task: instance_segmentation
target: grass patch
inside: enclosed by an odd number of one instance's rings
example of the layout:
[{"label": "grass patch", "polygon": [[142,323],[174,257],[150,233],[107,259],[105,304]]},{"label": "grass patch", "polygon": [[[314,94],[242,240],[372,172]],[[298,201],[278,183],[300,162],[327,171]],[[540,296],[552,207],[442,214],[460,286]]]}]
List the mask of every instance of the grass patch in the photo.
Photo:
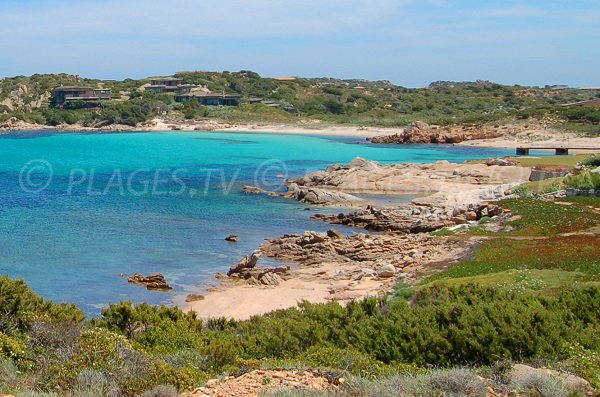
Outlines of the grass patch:
[{"label": "grass patch", "polygon": [[515,161],[520,165],[526,167],[533,167],[538,165],[553,166],[563,166],[571,168],[576,166],[579,163],[587,159],[591,155],[587,154],[577,154],[575,155],[547,156],[541,157],[534,157],[530,156],[524,157],[512,157],[511,159]]},{"label": "grass patch", "polygon": [[572,202],[580,205],[589,207],[600,208],[600,197],[596,196],[576,196],[578,197],[562,198],[556,201],[559,202]]},{"label": "grass patch", "polygon": [[557,234],[584,230],[588,229],[600,223],[600,214],[583,205],[579,205],[575,200],[573,205],[567,206],[547,201],[531,199],[509,199],[502,202],[505,207],[510,208],[513,214],[521,218],[510,223],[519,229],[509,234],[516,235],[545,236],[557,235]]},{"label": "grass patch", "polygon": [[[600,236],[570,236],[566,237],[557,237],[539,240],[516,240],[505,238],[500,238],[486,242],[475,251],[473,258],[461,262],[451,267],[446,271],[429,277],[425,282],[430,282],[443,279],[466,278],[506,272],[513,270],[557,270],[586,274],[586,281],[594,281],[599,280],[600,268]],[[497,277],[504,278],[509,277],[505,275]]]},{"label": "grass patch", "polygon": [[458,278],[449,278],[437,280],[434,284],[441,285],[449,287],[467,284],[476,284],[482,286],[494,286],[506,289],[513,292],[521,292],[558,289],[564,285],[599,286],[598,277],[583,273],[552,269],[542,270],[535,269],[531,270],[527,269],[512,269],[504,272],[494,273],[484,275]]},{"label": "grass patch", "polygon": [[558,178],[552,178],[539,181],[529,182],[524,184],[528,192],[533,193],[542,194],[551,193],[563,189],[563,176]]}]

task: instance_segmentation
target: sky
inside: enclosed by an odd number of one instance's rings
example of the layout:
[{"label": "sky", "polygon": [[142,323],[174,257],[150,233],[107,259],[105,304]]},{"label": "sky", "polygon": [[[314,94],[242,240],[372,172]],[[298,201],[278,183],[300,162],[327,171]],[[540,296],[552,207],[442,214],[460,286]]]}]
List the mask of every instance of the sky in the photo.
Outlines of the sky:
[{"label": "sky", "polygon": [[528,85],[565,84],[572,86],[600,86],[600,0],[313,0],[0,0],[0,76],[30,75],[36,73],[70,73],[92,78],[111,79],[138,78],[192,70],[229,71],[252,70],[269,77],[287,76],[355,78],[374,80],[389,80],[396,84],[409,87],[421,87],[438,80],[460,81],[489,80],[500,83]]}]

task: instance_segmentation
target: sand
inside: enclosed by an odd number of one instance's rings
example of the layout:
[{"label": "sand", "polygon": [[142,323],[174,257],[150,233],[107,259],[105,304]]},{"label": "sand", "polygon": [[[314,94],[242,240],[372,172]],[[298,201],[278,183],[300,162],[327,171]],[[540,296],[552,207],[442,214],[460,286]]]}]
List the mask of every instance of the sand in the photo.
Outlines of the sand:
[{"label": "sand", "polygon": [[142,131],[180,131],[184,132],[197,131],[205,131],[243,133],[284,134],[356,137],[367,138],[384,135],[392,135],[401,132],[402,128],[363,127],[330,125],[319,123],[307,123],[303,125],[277,124],[233,124],[221,123],[213,121],[187,122],[171,122],[161,119],[154,119],[145,124],[135,128],[135,130]]},{"label": "sand", "polygon": [[496,138],[467,141],[462,142],[457,145],[462,146],[480,147],[497,148],[515,148],[519,146],[531,146],[552,148],[563,147],[575,147],[596,148],[589,150],[573,150],[569,153],[595,153],[600,152],[600,137],[588,137],[573,133],[569,133],[556,130],[550,128],[544,129],[540,128],[538,129],[526,130],[513,134],[509,134]]},{"label": "sand", "polygon": [[253,316],[265,314],[280,309],[295,307],[302,301],[308,301],[312,303],[324,303],[330,301],[332,296],[331,291],[343,289],[345,296],[336,295],[342,302],[366,296],[376,296],[381,286],[380,282],[370,277],[355,283],[344,280],[336,280],[336,272],[344,265],[337,263],[324,263],[315,268],[304,268],[293,271],[293,278],[285,281],[276,286],[256,286],[229,284],[213,290],[203,300],[187,304],[184,310],[196,312],[199,317],[204,319],[220,317],[232,318],[238,320],[246,320]]}]

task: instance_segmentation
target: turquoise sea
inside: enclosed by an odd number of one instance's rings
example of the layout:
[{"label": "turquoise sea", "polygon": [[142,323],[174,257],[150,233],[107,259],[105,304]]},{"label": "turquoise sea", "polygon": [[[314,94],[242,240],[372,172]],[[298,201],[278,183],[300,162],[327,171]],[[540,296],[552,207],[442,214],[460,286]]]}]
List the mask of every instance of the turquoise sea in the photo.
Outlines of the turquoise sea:
[{"label": "turquoise sea", "polygon": [[[201,292],[216,271],[225,271],[242,256],[251,252],[266,238],[309,230],[326,230],[329,225],[309,219],[311,214],[325,209],[307,209],[299,203],[277,198],[244,195],[241,190],[244,184],[256,184],[270,190],[281,188],[282,176],[293,177],[340,162],[345,163],[358,156],[385,163],[402,162],[431,162],[443,159],[454,161],[512,154],[504,150],[443,146],[376,146],[355,138],[327,138],[311,136],[240,133],[189,132],[163,133],[54,133],[23,131],[0,136],[0,273],[25,280],[37,292],[50,299],[75,303],[92,316],[108,303],[123,300],[170,303],[189,292]],[[143,288],[129,285],[124,277],[135,272],[145,273],[162,272],[175,289],[172,293],[150,292]],[[229,234],[239,234],[241,242],[232,244],[223,240]]]}]

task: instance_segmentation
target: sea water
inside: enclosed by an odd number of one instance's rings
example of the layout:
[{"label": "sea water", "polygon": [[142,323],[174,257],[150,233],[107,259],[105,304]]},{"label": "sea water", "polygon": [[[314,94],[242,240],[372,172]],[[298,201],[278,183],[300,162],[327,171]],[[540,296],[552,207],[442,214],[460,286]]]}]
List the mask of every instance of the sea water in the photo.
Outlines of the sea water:
[{"label": "sea water", "polygon": [[[264,239],[307,230],[326,230],[329,225],[309,219],[317,211],[333,211],[317,208],[307,209],[305,205],[279,198],[243,194],[244,184],[257,185],[267,190],[283,190],[283,178],[300,176],[335,163],[346,163],[358,156],[383,163],[410,162],[457,161],[510,154],[503,150],[449,146],[417,145],[374,145],[357,138],[327,138],[315,136],[243,133],[187,132],[155,133],[51,133],[25,131],[0,135],[0,273],[25,280],[36,292],[49,299],[77,303],[87,314],[96,315],[105,305],[123,300],[170,304],[189,292],[201,292],[213,279],[214,272],[227,270],[230,265],[258,247]],[[161,272],[175,289],[171,292],[152,292],[141,287],[127,284],[126,276],[137,272],[145,274]],[[230,234],[239,235],[238,244],[223,241]]]}]

